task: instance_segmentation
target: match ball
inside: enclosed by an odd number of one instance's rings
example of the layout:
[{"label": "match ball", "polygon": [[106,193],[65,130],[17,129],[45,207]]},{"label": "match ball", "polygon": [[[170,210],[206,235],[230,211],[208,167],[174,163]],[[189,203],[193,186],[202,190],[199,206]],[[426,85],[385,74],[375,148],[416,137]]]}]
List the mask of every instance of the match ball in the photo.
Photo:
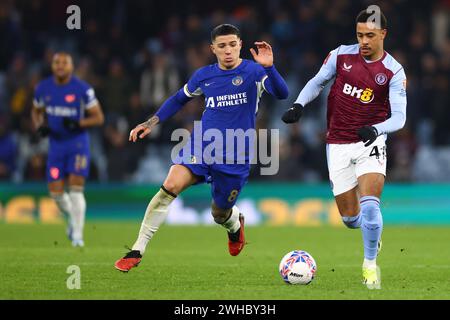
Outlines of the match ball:
[{"label": "match ball", "polygon": [[314,259],[308,252],[300,250],[295,250],[286,254],[281,260],[279,267],[279,272],[284,281],[289,284],[299,284],[306,285],[310,283],[314,278],[315,274],[317,270],[317,266]]}]

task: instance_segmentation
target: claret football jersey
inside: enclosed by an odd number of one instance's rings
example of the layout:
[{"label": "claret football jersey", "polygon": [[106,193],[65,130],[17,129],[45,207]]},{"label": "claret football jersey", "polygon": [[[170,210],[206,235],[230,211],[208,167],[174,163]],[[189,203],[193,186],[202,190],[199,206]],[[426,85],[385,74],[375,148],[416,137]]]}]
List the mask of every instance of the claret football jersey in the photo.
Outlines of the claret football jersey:
[{"label": "claret football jersey", "polygon": [[378,61],[367,61],[359,54],[359,44],[349,45],[343,45],[332,51],[325,60],[320,72],[326,80],[336,77],[328,95],[327,124],[327,143],[352,143],[360,140],[356,132],[359,128],[380,123],[389,118],[391,114],[391,103],[404,100],[406,96],[406,76],[403,68],[386,50]]}]

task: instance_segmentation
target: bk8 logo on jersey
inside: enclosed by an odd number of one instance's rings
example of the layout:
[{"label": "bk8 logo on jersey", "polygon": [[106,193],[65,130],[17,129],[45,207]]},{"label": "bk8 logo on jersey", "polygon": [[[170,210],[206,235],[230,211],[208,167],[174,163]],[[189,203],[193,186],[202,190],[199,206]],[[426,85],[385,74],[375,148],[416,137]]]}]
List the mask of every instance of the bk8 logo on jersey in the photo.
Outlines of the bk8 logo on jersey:
[{"label": "bk8 logo on jersey", "polygon": [[289,284],[298,284],[307,285],[314,279],[317,268],[316,262],[312,256],[308,252],[300,250],[295,250],[286,254],[281,260],[279,267],[279,272],[284,281]]},{"label": "bk8 logo on jersey", "polygon": [[363,103],[370,103],[374,98],[373,89],[367,88],[363,90],[346,83],[345,82],[342,92],[353,97],[355,97],[361,101]]}]

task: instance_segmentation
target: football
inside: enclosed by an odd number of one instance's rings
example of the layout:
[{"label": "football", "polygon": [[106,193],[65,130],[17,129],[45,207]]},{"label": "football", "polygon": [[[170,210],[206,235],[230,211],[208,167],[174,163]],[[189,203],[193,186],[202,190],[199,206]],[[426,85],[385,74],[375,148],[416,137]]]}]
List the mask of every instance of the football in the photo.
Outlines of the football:
[{"label": "football", "polygon": [[295,250],[286,254],[281,260],[279,267],[279,271],[281,276],[286,283],[291,284],[299,284],[306,285],[310,283],[314,278],[315,274],[317,270],[317,266],[314,259],[308,252],[300,250]]}]

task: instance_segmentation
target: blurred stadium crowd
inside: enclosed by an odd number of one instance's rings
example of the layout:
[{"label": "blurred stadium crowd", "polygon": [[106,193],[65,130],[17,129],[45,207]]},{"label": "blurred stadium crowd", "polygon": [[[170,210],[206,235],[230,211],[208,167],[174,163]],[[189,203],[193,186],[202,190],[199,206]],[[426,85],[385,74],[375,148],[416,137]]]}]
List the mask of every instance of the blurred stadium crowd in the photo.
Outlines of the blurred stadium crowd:
[{"label": "blurred stadium crowd", "polygon": [[[170,120],[158,127],[149,139],[133,144],[128,142],[129,130],[155,112],[162,102],[182,86],[195,69],[216,61],[209,48],[209,30],[221,23],[233,23],[241,29],[243,42],[242,57],[252,59],[249,50],[255,40],[265,40],[273,45],[277,68],[287,81],[290,89],[289,100],[277,101],[266,96],[262,100],[258,117],[258,128],[280,128],[280,170],[277,176],[259,176],[259,170],[253,170],[252,180],[301,181],[305,182],[328,181],[324,142],[326,126],[326,89],[319,98],[308,106],[304,116],[298,125],[286,126],[280,120],[281,115],[292,103],[305,83],[317,72],[328,52],[341,44],[356,43],[354,19],[358,12],[371,4],[379,4],[388,19],[388,34],[385,47],[405,68],[408,79],[407,125],[404,129],[390,136],[388,143],[388,180],[401,182],[420,181],[450,181],[450,101],[449,86],[450,64],[450,1],[413,1],[401,0],[379,1],[322,0],[288,1],[276,0],[215,2],[211,1],[139,0],[94,1],[48,0],[1,0],[0,9],[0,179],[14,182],[45,181],[45,164],[48,141],[37,136],[32,129],[30,115],[34,88],[38,81],[50,75],[50,64],[53,52],[64,49],[74,55],[76,74],[94,87],[106,116],[105,126],[91,131],[92,154],[91,181],[162,182],[170,164],[171,132],[178,127],[192,128],[193,120],[200,119],[204,104],[203,99],[194,99]],[[76,3],[81,9],[82,30],[67,30],[66,25],[66,7]]]}]

